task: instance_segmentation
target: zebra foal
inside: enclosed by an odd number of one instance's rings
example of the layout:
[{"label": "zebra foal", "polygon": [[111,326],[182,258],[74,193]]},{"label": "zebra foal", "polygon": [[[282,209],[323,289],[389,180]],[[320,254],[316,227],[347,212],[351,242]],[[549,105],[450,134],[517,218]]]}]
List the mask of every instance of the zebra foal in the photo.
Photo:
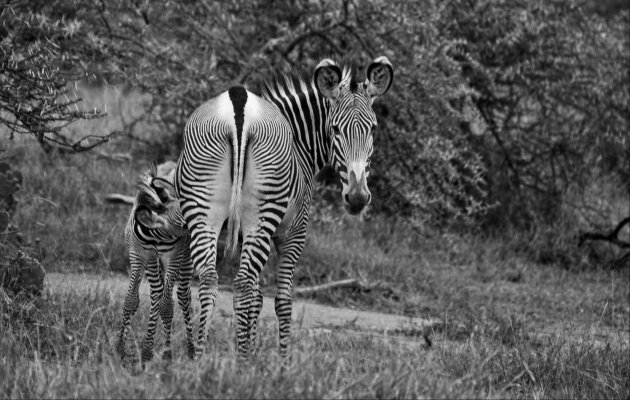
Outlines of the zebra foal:
[{"label": "zebra foal", "polygon": [[129,255],[130,265],[129,273],[130,281],[123,307],[121,327],[116,347],[120,357],[125,358],[125,339],[128,329],[130,317],[136,312],[139,306],[139,286],[145,271],[150,285],[151,308],[148,325],[141,352],[141,362],[149,361],[153,355],[153,347],[158,315],[160,315],[164,325],[166,350],[162,357],[171,359],[171,332],[173,313],[172,291],[175,280],[179,280],[177,293],[179,305],[183,313],[187,334],[187,349],[189,357],[194,357],[194,345],[191,321],[191,299],[190,284],[193,270],[190,258],[189,235],[184,223],[175,194],[173,185],[175,162],[167,162],[157,166],[153,165],[141,173],[138,180],[138,189],[133,207],[128,219],[125,231],[125,240]]}]

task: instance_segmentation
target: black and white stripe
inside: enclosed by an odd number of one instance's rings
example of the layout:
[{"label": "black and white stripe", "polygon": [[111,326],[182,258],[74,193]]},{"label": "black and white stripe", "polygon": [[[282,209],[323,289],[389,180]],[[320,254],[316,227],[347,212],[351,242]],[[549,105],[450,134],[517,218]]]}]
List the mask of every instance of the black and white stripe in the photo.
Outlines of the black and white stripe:
[{"label": "black and white stripe", "polygon": [[[153,357],[153,347],[158,315],[162,317],[165,333],[165,357],[170,357],[171,333],[173,314],[172,292],[175,281],[179,280],[177,294],[179,305],[182,310],[186,327],[188,343],[188,355],[193,358],[194,346],[191,316],[191,302],[190,283],[193,271],[190,256],[189,236],[174,195],[173,180],[174,163],[170,162],[146,170],[140,175],[138,192],[125,229],[125,240],[129,255],[130,265],[129,273],[130,281],[123,308],[122,324],[117,344],[117,350],[121,357],[125,357],[125,341],[130,318],[139,308],[139,286],[145,271],[151,288],[150,294],[151,302],[149,321],[141,352],[141,359],[144,363]],[[144,225],[138,218],[144,211],[149,215],[156,212],[166,222],[166,226],[157,228]],[[164,192],[169,190],[170,196]]]},{"label": "black and white stripe", "polygon": [[351,64],[325,59],[316,68],[312,79],[295,74],[278,74],[260,84],[256,94],[237,86],[200,106],[188,120],[184,138],[184,149],[178,164],[175,183],[182,205],[182,212],[191,233],[192,260],[200,275],[200,297],[202,309],[198,341],[203,345],[207,338],[209,322],[217,296],[216,241],[224,221],[228,220],[228,242],[235,243],[239,230],[243,237],[240,264],[234,283],[234,307],[236,319],[236,343],[239,356],[245,357],[256,347],[256,324],[262,305],[262,297],[259,287],[259,273],[268,259],[272,240],[279,255],[275,309],[279,320],[280,352],[286,356],[289,344],[292,306],[292,284],[294,267],[304,247],[314,176],[326,163],[331,163],[341,177],[344,198],[349,202],[348,210],[352,213],[359,213],[370,200],[366,182],[372,147],[372,128],[377,122],[371,106],[373,99],[388,90],[394,74],[391,65],[385,57],[379,57],[368,68],[368,79],[363,82],[355,81],[356,69]]}]

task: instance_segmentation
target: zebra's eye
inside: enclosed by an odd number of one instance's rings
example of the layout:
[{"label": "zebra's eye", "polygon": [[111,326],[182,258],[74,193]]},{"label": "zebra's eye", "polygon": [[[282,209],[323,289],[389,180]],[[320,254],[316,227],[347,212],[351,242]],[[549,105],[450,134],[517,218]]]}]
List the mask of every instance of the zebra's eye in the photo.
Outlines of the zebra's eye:
[{"label": "zebra's eye", "polygon": [[333,134],[336,136],[340,135],[340,131],[338,127],[335,125],[336,126],[332,126]]}]

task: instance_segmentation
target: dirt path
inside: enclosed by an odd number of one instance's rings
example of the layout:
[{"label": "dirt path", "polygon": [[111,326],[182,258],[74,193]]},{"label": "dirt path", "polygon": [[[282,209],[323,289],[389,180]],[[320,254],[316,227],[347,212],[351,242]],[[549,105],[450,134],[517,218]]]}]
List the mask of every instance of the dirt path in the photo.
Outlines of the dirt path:
[{"label": "dirt path", "polygon": [[[327,306],[296,299],[293,308],[294,329],[325,332],[332,330],[342,330],[349,334],[357,334],[394,339],[413,345],[423,345],[424,341],[416,334],[428,331],[430,327],[443,322],[438,319],[413,318],[396,315]],[[46,277],[46,287],[53,293],[71,292],[88,294],[92,296],[108,296],[112,302],[122,302],[128,287],[128,278],[118,274],[76,274],[49,273]],[[554,337],[579,341],[587,340],[598,346],[628,344],[630,340],[630,332],[590,325],[584,329],[569,328],[563,323],[558,322],[542,327],[528,327],[530,338],[542,343]],[[215,318],[233,318],[233,301],[232,292],[220,291],[215,310]],[[273,323],[277,321],[274,309],[274,300],[270,297],[264,297],[260,319]],[[144,282],[140,287],[141,307],[149,307],[149,286]],[[199,311],[198,292],[197,287],[192,286],[193,306],[197,315]]]},{"label": "dirt path", "polygon": [[[373,312],[355,310],[321,305],[296,299],[293,306],[293,320],[305,329],[320,328],[348,327],[353,329],[375,331],[383,333],[408,329],[412,327],[416,329],[427,327],[440,321],[430,320]],[[128,279],[123,275],[74,274],[50,273],[46,275],[46,287],[53,293],[61,293],[69,291],[97,295],[109,296],[112,300],[122,302],[128,287]],[[231,292],[221,291],[216,305],[215,316],[231,317],[233,313],[232,305],[233,299]],[[272,297],[264,297],[263,306],[260,317],[264,319],[271,318],[275,320],[274,301]],[[149,305],[149,288],[147,283],[143,282],[140,287],[141,305]],[[198,311],[197,288],[193,286],[192,293],[195,310]]]}]

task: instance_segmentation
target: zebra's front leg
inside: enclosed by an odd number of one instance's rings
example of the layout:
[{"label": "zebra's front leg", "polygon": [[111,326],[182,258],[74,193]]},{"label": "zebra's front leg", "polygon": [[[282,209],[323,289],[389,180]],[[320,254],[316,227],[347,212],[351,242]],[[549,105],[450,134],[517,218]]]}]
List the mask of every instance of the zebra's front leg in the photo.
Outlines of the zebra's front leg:
[{"label": "zebra's front leg", "polygon": [[279,258],[279,262],[277,276],[277,291],[275,299],[275,311],[278,319],[279,333],[279,352],[282,357],[286,357],[288,353],[291,332],[292,312],[292,291],[294,268],[304,248],[306,236],[306,219],[304,219],[304,223],[289,235],[281,237],[275,237],[274,241]]},{"label": "zebra's front leg", "polygon": [[130,280],[123,307],[123,312],[120,332],[116,346],[116,350],[121,358],[124,358],[126,354],[125,346],[126,336],[128,332],[130,319],[136,312],[139,306],[139,286],[142,280],[142,276],[144,272],[145,261],[137,256],[132,250],[130,253],[130,271],[129,276]]},{"label": "zebra's front leg", "polygon": [[189,358],[193,360],[195,353],[195,347],[193,333],[193,328],[191,318],[192,313],[191,300],[191,290],[190,288],[193,271],[192,261],[190,258],[190,253],[188,242],[182,250],[184,254],[182,264],[179,270],[179,282],[177,290],[178,302],[183,315],[186,330],[187,346],[187,353]]},{"label": "zebra's front leg", "polygon": [[151,304],[147,331],[142,345],[141,356],[141,361],[143,364],[151,360],[153,356],[154,337],[156,332],[157,322],[160,310],[160,300],[163,294],[163,281],[162,272],[158,262],[157,254],[148,262],[146,271],[147,279],[150,285],[150,294]]},{"label": "zebra's front leg", "polygon": [[262,303],[258,281],[259,273],[266,262],[270,253],[271,239],[270,234],[261,229],[256,234],[246,235],[243,244],[240,267],[234,282],[234,309],[236,320],[236,346],[237,354],[240,359],[248,358],[253,343],[257,340],[249,335],[255,335],[256,322]]}]

